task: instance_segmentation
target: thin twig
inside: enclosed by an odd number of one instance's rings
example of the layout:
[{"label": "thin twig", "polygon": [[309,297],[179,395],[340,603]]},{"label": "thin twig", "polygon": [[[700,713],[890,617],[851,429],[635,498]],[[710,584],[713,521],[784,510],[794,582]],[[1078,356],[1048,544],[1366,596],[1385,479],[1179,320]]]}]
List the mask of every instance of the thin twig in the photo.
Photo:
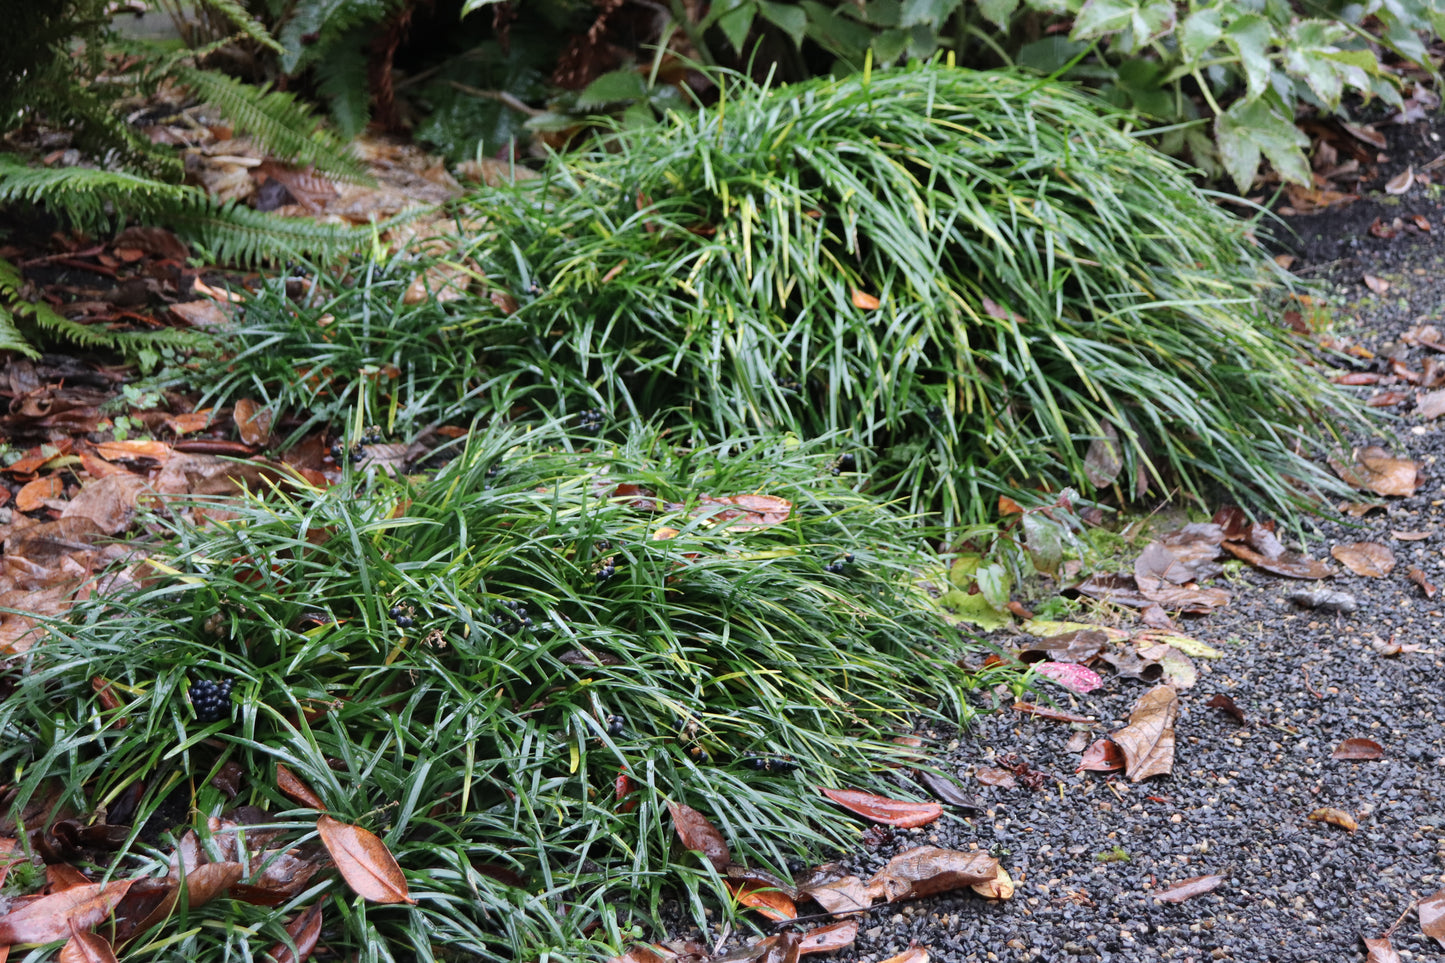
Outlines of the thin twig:
[{"label": "thin twig", "polygon": [[455,89],[472,96],[495,100],[514,110],[532,117],[543,115],[545,111],[530,106],[509,92],[504,91],[484,90],[453,80],[447,82]]}]

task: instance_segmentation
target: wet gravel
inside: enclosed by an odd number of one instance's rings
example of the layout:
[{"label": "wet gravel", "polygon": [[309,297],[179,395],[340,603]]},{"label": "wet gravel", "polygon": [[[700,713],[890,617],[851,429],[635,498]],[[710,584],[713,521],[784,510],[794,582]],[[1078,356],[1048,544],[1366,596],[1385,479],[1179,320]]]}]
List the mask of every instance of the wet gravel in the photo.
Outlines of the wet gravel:
[{"label": "wet gravel", "polygon": [[[915,845],[990,849],[1018,883],[1014,900],[990,903],[968,892],[875,908],[862,922],[857,942],[837,958],[875,963],[920,943],[935,961],[1248,961],[1252,963],[1333,963],[1366,959],[1361,937],[1381,937],[1404,914],[1392,943],[1403,961],[1445,961],[1445,950],[1422,934],[1410,904],[1445,887],[1445,592],[1430,599],[1405,573],[1414,566],[1445,591],[1445,431],[1412,418],[1415,388],[1399,384],[1352,389],[1366,394],[1404,387],[1410,399],[1386,411],[1398,419],[1376,441],[1418,461],[1425,480],[1413,497],[1384,499],[1388,506],[1348,525],[1325,520],[1305,549],[1327,561],[1333,544],[1371,540],[1389,546],[1398,564],[1382,579],[1341,573],[1322,583],[1300,582],[1248,569],[1211,582],[1234,595],[1227,607],[1182,623],[1180,631],[1220,648],[1220,659],[1197,659],[1198,683],[1182,692],[1174,772],[1136,785],[1115,774],[1077,773],[1078,743],[1120,728],[1134,703],[1153,683],[1112,677],[1088,696],[1061,695],[1060,708],[1097,717],[1094,725],[1069,725],[1003,711],[982,715],[965,734],[935,733],[950,768],[980,797],[981,811],[953,810],[932,826],[898,832],[847,861],[866,878],[892,856]],[[1434,352],[1398,343],[1410,325],[1445,324],[1445,204],[1420,187],[1405,197],[1368,198],[1328,214],[1296,219],[1298,271],[1322,280],[1336,309],[1341,345],[1367,349],[1353,362],[1359,370],[1387,371],[1390,354],[1416,372]],[[1040,790],[981,785],[974,774],[1011,753],[1048,777]],[[1327,588],[1354,594],[1359,607],[1346,615],[1303,609],[1286,599],[1300,588]],[[1226,876],[1222,887],[1178,904],[1159,904],[1149,893],[1203,873]],[[1366,233],[1375,216],[1425,213],[1435,228],[1382,241]],[[1332,761],[1331,752],[1346,738],[1369,738],[1384,747],[1376,761]],[[1321,806],[1345,810],[1359,821],[1355,832],[1306,818]],[[1245,724],[1206,703],[1214,694],[1228,694],[1247,716]],[[1427,130],[1391,132],[1419,139],[1421,154],[1442,149]],[[1391,281],[1383,296],[1363,286],[1365,272]],[[1123,614],[1119,627],[1142,628]],[[1406,651],[1381,654],[1392,642]]]}]

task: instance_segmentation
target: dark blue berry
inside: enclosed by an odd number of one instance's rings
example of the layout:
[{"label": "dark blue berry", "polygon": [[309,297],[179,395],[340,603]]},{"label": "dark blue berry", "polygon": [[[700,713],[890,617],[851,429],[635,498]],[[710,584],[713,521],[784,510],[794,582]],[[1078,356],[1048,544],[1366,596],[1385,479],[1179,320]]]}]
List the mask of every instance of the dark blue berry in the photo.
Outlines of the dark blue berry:
[{"label": "dark blue berry", "polygon": [[403,614],[403,609],[398,605],[391,607],[388,611],[388,618],[396,619]]},{"label": "dark blue berry", "polygon": [[218,683],[211,680],[201,680],[192,684],[187,693],[198,721],[207,724],[229,717],[230,698],[233,687],[233,680],[228,679]]},{"label": "dark blue berry", "polygon": [[606,730],[609,735],[614,737],[621,736],[625,731],[625,721],[623,717],[619,715],[613,714],[606,717]]},{"label": "dark blue berry", "polygon": [[404,629],[412,627],[414,624],[414,620],[411,616],[403,614],[395,618],[395,624],[399,627]]},{"label": "dark blue berry", "polygon": [[850,453],[845,453],[839,457],[837,464],[837,468],[840,472],[851,473],[856,472],[857,468],[856,458],[854,454]]}]

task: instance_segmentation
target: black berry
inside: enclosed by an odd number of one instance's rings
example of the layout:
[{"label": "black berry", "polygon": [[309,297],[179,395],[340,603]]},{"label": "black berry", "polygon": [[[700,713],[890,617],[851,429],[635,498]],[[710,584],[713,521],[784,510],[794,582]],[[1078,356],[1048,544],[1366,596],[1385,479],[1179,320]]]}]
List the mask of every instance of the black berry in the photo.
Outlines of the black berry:
[{"label": "black berry", "polygon": [[799,768],[797,763],[793,760],[774,756],[753,756],[742,759],[742,764],[746,767],[755,771],[777,773],[785,773],[792,772]]},{"label": "black berry", "polygon": [[388,611],[388,616],[394,620],[400,617],[403,613],[403,609],[398,605],[391,607]]},{"label": "black berry", "polygon": [[857,468],[856,458],[854,454],[850,453],[845,453],[838,458],[837,465],[838,471],[848,473],[856,472]]},{"label": "black berry", "polygon": [[625,731],[625,721],[623,717],[619,715],[613,714],[606,717],[606,730],[609,735],[614,737],[621,736]]},{"label": "black berry", "polygon": [[414,619],[409,615],[403,614],[395,618],[395,623],[398,627],[403,629],[412,627],[414,624]]},{"label": "black berry", "polygon": [[578,415],[578,430],[587,434],[599,434],[605,425],[605,413],[599,409],[585,409]]},{"label": "black berry", "polygon": [[600,582],[610,579],[616,575],[616,568],[612,563],[608,562],[603,564],[596,572],[596,579]]},{"label": "black berry", "polygon": [[229,717],[230,699],[234,681],[228,679],[218,683],[211,680],[202,680],[192,684],[188,690],[188,695],[197,719],[200,723],[207,724]]}]

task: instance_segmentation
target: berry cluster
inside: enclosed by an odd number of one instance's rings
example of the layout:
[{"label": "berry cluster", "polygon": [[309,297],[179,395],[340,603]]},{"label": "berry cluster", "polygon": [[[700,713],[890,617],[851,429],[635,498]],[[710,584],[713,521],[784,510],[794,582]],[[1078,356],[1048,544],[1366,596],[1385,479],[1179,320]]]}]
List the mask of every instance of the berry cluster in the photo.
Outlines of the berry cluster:
[{"label": "berry cluster", "polygon": [[782,757],[772,756],[750,756],[742,759],[742,763],[745,767],[756,771],[782,774],[796,771],[800,765],[794,760]]},{"label": "berry cluster", "polygon": [[234,680],[228,679],[219,683],[209,680],[201,680],[191,685],[188,690],[188,696],[198,721],[204,724],[216,722],[229,716],[230,699]]},{"label": "berry cluster", "polygon": [[366,458],[365,446],[379,444],[385,439],[379,426],[372,425],[366,428],[360,440],[348,447],[342,440],[338,439],[330,446],[329,453],[333,461],[339,464],[348,459],[353,464],[357,464]]},{"label": "berry cluster", "polygon": [[854,562],[854,555],[851,553],[846,553],[843,557],[828,564],[824,567],[827,572],[834,574],[844,574],[846,570],[846,566]]},{"label": "berry cluster", "polygon": [[595,575],[598,582],[604,582],[612,578],[616,575],[616,568],[611,558],[603,562],[596,572]]},{"label": "berry cluster", "polygon": [[625,731],[625,720],[621,715],[611,714],[606,717],[606,731],[609,736],[616,737],[623,735]]},{"label": "berry cluster", "polygon": [[857,469],[856,456],[851,453],[845,453],[836,460],[831,467],[831,473],[836,476],[845,473],[854,473]]},{"label": "berry cluster", "polygon": [[529,617],[527,608],[516,600],[509,599],[502,602],[509,611],[497,613],[492,616],[493,623],[509,636],[513,636],[524,630],[531,631],[534,626],[533,619]]},{"label": "berry cluster", "polygon": [[802,386],[801,382],[797,380],[790,375],[784,375],[774,374],[774,381],[781,390],[795,392],[800,390]]},{"label": "berry cluster", "polygon": [[578,431],[587,434],[599,434],[605,425],[605,413],[600,409],[584,409],[578,416]]},{"label": "berry cluster", "polygon": [[388,616],[393,620],[397,627],[404,629],[412,627],[415,624],[413,611],[410,606],[397,604],[391,607],[388,612]]}]

